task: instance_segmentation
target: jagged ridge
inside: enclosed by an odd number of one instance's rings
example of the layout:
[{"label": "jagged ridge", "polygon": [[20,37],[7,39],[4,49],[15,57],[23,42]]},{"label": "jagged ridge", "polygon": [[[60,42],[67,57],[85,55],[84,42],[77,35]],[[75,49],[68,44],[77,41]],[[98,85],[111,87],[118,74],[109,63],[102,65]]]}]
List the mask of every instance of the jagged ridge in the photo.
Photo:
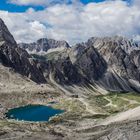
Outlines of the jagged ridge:
[{"label": "jagged ridge", "polygon": [[[115,36],[117,37],[93,38],[89,39],[87,42],[78,44],[70,48],[68,44],[64,41],[57,41],[50,39],[41,39],[36,42],[38,43],[28,44],[23,44],[23,46],[18,47],[12,36],[9,32],[7,28],[1,20],[1,28],[6,28],[1,30],[1,34],[0,39],[1,37],[0,57],[2,64],[6,66],[11,67],[17,72],[28,77],[36,82],[44,82],[47,80],[49,83],[49,77],[50,73],[53,74],[53,77],[57,83],[65,85],[80,85],[78,86],[84,85],[88,86],[90,84],[97,85],[106,90],[111,91],[118,91],[122,92],[135,91],[140,92],[140,83],[139,85],[140,77],[140,48],[138,44],[131,40],[121,37]],[[38,52],[43,51],[47,51],[51,48],[62,48],[66,48],[62,51],[58,51],[51,52],[42,56],[36,57],[36,59],[27,53],[24,49],[28,49],[30,48],[33,53],[34,48]],[[43,61],[41,60],[43,57]]]},{"label": "jagged ridge", "polygon": [[57,41],[53,39],[42,38],[42,39],[37,40],[37,42],[31,43],[27,44],[29,43],[21,43],[17,45],[21,48],[27,49],[26,50],[30,53],[35,53],[35,52],[37,53],[42,52],[46,52],[51,49],[55,49],[57,48],[62,50],[66,48],[69,48],[70,47],[68,43],[65,41]]},{"label": "jagged ridge", "polygon": [[14,71],[20,73],[21,75],[29,77],[32,80],[38,83],[42,82],[41,83],[46,81],[40,68],[38,63],[34,60],[31,57],[25,50],[18,47],[17,48],[17,44],[10,32],[8,30],[6,26],[2,20],[1,18],[0,20],[0,61],[4,66],[13,68]]}]

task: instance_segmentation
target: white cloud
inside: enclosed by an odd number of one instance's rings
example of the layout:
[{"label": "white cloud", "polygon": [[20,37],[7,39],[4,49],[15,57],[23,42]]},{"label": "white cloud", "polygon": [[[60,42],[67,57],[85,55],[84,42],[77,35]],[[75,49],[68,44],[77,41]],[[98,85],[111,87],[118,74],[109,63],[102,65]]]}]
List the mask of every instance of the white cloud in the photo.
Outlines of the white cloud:
[{"label": "white cloud", "polygon": [[0,17],[4,20],[10,31],[14,36],[17,42],[30,42],[34,41],[38,39],[46,36],[46,32],[47,32],[46,28],[43,24],[38,21],[34,20],[30,20],[27,15],[29,14],[22,13],[18,13],[14,14],[15,13],[10,13],[2,11],[0,11]]},{"label": "white cloud", "polygon": [[139,8],[135,5],[129,6],[126,2],[119,0],[115,1],[108,1],[100,3],[90,3],[87,5],[74,5],[76,4],[68,5],[64,4],[51,6],[41,11],[36,11],[31,8],[24,13],[10,13],[2,11],[0,13],[0,17],[2,17],[13,34],[18,42],[32,42],[42,37],[55,38],[55,39],[66,40],[72,44],[78,42],[84,41],[93,36],[104,36],[121,35],[132,38],[138,38],[140,34],[140,12]]},{"label": "white cloud", "polygon": [[42,5],[46,4],[46,0],[9,0],[9,3],[11,3],[19,5]]}]

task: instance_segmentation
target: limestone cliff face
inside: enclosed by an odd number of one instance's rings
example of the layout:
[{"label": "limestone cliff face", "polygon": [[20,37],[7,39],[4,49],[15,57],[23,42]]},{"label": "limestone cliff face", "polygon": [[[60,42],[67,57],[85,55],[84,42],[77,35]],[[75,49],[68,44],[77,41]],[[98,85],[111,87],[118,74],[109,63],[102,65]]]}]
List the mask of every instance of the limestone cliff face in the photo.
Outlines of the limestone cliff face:
[{"label": "limestone cliff face", "polygon": [[17,46],[16,45],[16,41],[14,39],[14,37],[13,37],[4,23],[2,19],[0,19],[0,45],[4,43],[5,42],[13,47]]},{"label": "limestone cliff face", "polygon": [[0,61],[4,66],[13,68],[14,71],[20,73],[21,75],[29,77],[32,80],[38,83],[46,81],[40,68],[35,60],[34,61],[31,57],[25,50],[18,47],[17,48],[17,44],[10,32],[8,30],[6,26],[2,20],[0,18]]},{"label": "limestone cliff face", "polygon": [[108,66],[106,73],[104,73],[104,77],[97,81],[107,89],[109,90],[120,91],[129,91],[138,90],[139,92],[140,88],[136,86],[135,87],[134,80],[138,85],[140,78],[139,76],[140,72],[138,67],[139,59],[138,59],[140,52],[140,48],[138,44],[131,40],[129,40],[125,38],[116,36],[116,37],[96,38],[92,38],[88,40],[88,44],[89,44],[95,48],[96,48],[100,55],[103,57],[107,64],[107,68]]},{"label": "limestone cliff face", "polygon": [[[96,80],[100,79],[103,75],[103,72],[104,74],[107,68],[107,64],[103,58],[97,51],[94,47],[89,45],[86,43],[84,44],[78,44],[73,47],[71,52],[70,53],[70,57],[73,62],[73,64],[74,65],[81,71],[82,75],[83,75],[88,79],[90,80],[88,81]],[[73,61],[73,57],[75,60]]]},{"label": "limestone cliff face", "polygon": [[[133,60],[130,55],[135,50],[137,53],[139,48],[140,49],[137,44],[131,41],[121,37],[113,37],[111,38],[105,38],[101,39],[100,37],[100,41],[97,39],[91,43],[98,51],[103,57],[107,63],[109,68],[113,70],[121,76],[124,77],[131,78],[137,80],[139,80],[137,76],[138,72],[137,66],[135,64]],[[91,41],[95,39],[92,39],[88,41]]]}]

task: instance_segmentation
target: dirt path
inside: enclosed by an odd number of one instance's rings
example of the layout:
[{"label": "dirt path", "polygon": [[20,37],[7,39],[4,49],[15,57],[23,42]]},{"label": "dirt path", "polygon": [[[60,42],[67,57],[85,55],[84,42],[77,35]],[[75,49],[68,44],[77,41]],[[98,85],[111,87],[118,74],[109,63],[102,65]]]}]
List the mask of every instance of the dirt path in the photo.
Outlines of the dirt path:
[{"label": "dirt path", "polygon": [[109,99],[106,97],[103,98],[105,99],[110,102],[105,106],[112,106],[116,108],[118,106],[113,104],[111,99]]},{"label": "dirt path", "polygon": [[96,114],[100,114],[96,112],[92,109],[94,108],[90,106],[88,102],[86,102],[84,98],[78,98],[78,100],[82,102],[86,107],[86,111],[94,115]]},{"label": "dirt path", "polygon": [[135,100],[131,100],[123,97],[119,97],[122,99],[129,102],[129,104],[140,104],[139,102]]}]

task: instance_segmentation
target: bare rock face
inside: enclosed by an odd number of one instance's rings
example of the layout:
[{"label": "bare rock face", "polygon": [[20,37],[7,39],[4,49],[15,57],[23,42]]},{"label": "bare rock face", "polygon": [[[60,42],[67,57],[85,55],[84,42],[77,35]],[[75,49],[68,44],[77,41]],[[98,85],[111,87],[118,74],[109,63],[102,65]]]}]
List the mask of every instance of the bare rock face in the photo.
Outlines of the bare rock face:
[{"label": "bare rock face", "polygon": [[[138,72],[137,67],[134,62],[130,57],[130,52],[139,48],[133,43],[130,42],[132,41],[124,40],[123,38],[119,37],[113,38],[106,38],[99,41],[101,42],[98,42],[98,46],[96,42],[97,40],[93,43],[93,45],[99,52],[104,58],[106,61],[108,65],[108,67],[112,69],[117,73],[123,77],[131,78],[137,80],[138,80],[137,77]],[[101,44],[102,42],[102,46]]]},{"label": "bare rock face", "polygon": [[2,19],[0,19],[0,40],[1,44],[5,42],[8,44],[10,44],[12,46],[16,46],[16,42],[13,37],[4,23]]},{"label": "bare rock face", "polygon": [[138,69],[139,71],[140,69],[140,50],[133,50],[130,55],[131,60],[132,60]]},{"label": "bare rock face", "polygon": [[[73,64],[73,65],[79,69],[80,72],[81,70],[81,74],[91,81],[93,80],[97,80],[102,77],[104,72],[106,71],[107,67],[107,65],[104,59],[103,58],[97,51],[94,47],[89,45],[85,43],[81,44],[78,44],[72,48],[72,50],[70,54],[70,57],[73,62]],[[73,59],[74,57],[75,61],[73,61]]]},{"label": "bare rock face", "polygon": [[137,43],[136,43],[131,40],[126,39],[122,37],[117,37],[116,35],[116,37],[96,38],[92,38],[88,40],[88,44],[93,45],[104,59],[106,61],[107,65],[108,68],[106,73],[105,73],[103,78],[98,81],[103,86],[107,89],[109,90],[120,91],[132,91],[134,90],[139,91],[140,89],[139,87],[135,87],[130,81],[133,80],[137,83],[139,83],[139,75],[140,73],[138,63],[139,63],[137,58],[139,57],[140,52],[140,48]]},{"label": "bare rock face", "polygon": [[32,53],[35,52],[46,52],[50,49],[54,49],[59,48],[57,49],[62,48],[62,49],[64,48],[68,48],[70,47],[68,43],[65,41],[57,41],[53,39],[41,38],[43,39],[40,39],[36,42],[28,44],[26,43],[22,43],[18,44],[19,47],[25,49],[30,52]]},{"label": "bare rock face", "polygon": [[41,83],[46,81],[40,68],[41,67],[37,67],[37,62],[31,58],[31,57],[25,50],[18,47],[17,46],[16,42],[13,37],[8,30],[6,26],[2,20],[0,20],[0,61],[4,66],[13,68],[14,71],[20,73],[21,75],[29,77],[32,80],[38,83],[42,82]]},{"label": "bare rock face", "polygon": [[73,65],[69,57],[68,57],[64,59],[63,58],[61,59],[57,62],[58,61],[51,62],[51,63],[53,67],[53,71],[54,77],[57,82],[61,84],[77,84],[80,83],[81,85],[84,79],[83,75],[79,72],[78,68]]}]

